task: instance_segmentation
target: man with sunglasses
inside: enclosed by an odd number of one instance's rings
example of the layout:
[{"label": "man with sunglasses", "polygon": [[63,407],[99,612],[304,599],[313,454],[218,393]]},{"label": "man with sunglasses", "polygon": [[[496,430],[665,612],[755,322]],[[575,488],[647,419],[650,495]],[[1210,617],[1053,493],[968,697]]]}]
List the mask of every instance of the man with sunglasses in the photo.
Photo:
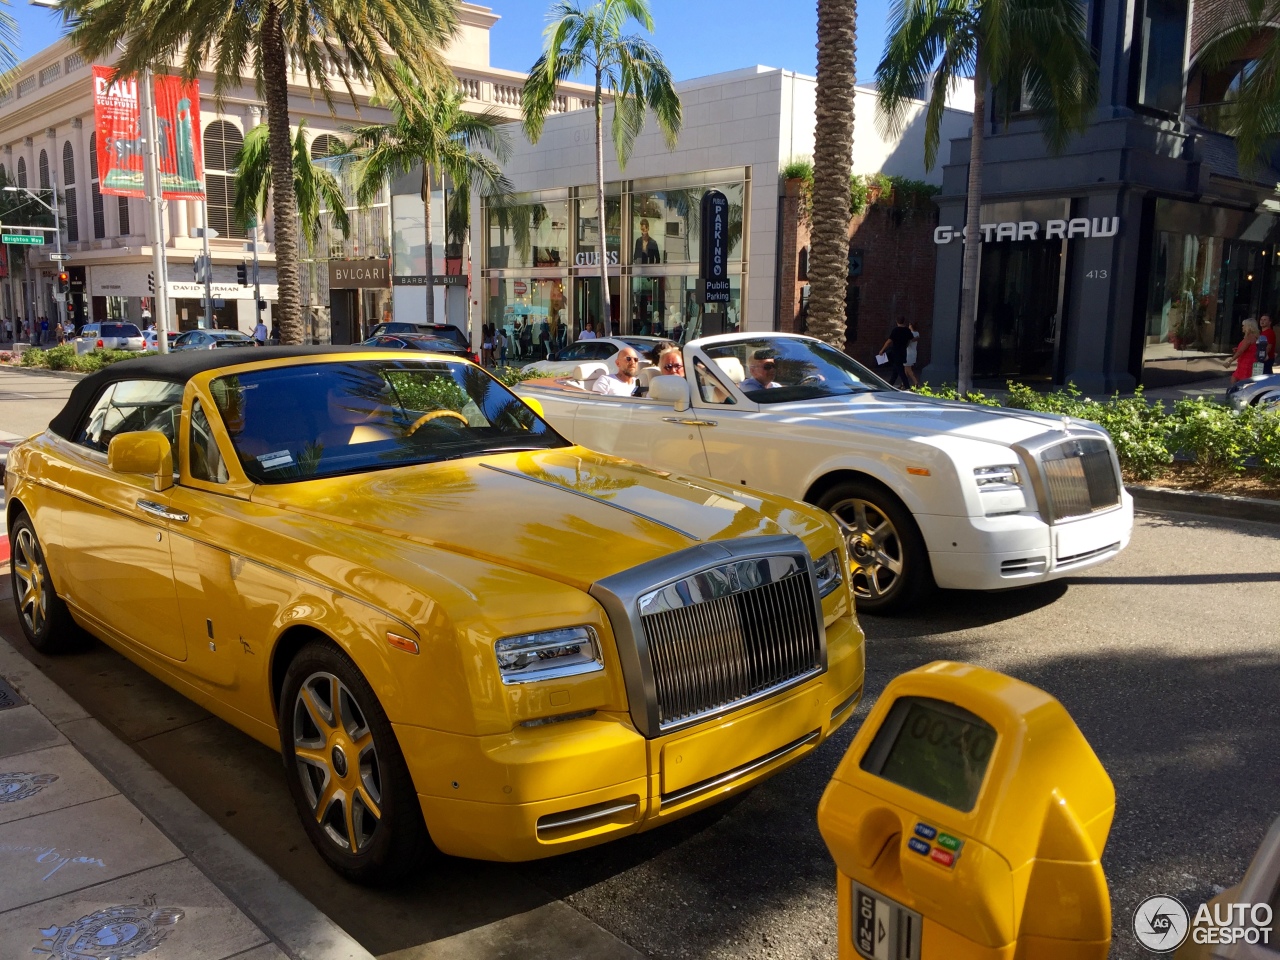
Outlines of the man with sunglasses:
[{"label": "man with sunglasses", "polygon": [[744,392],[773,388],[784,386],[776,381],[776,354],[768,348],[756,351],[748,362],[748,371],[750,375],[741,382],[740,389]]},{"label": "man with sunglasses", "polygon": [[604,374],[597,378],[592,388],[593,393],[616,396],[634,396],[636,391],[639,356],[635,350],[629,347],[624,347],[617,354],[615,360],[617,371],[614,375]]}]

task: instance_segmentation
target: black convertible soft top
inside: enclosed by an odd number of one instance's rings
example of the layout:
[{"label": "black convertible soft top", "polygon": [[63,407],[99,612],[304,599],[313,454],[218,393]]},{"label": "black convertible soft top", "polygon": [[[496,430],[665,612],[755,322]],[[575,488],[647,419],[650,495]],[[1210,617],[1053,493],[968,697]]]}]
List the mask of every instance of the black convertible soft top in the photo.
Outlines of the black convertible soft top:
[{"label": "black convertible soft top", "polygon": [[84,378],[73,389],[63,409],[50,421],[49,428],[53,433],[65,439],[70,439],[96,399],[107,385],[126,380],[158,380],[184,384],[195,375],[212,369],[227,368],[265,360],[360,351],[367,348],[352,346],[296,346],[225,350],[190,350],[159,356],[141,357],[112,364]]}]

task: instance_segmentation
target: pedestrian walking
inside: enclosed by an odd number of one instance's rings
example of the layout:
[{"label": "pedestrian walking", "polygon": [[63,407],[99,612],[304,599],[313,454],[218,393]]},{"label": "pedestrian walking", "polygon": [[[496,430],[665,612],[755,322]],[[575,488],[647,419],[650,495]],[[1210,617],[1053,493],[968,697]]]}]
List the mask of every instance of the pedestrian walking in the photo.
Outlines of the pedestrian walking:
[{"label": "pedestrian walking", "polygon": [[507,367],[507,351],[508,347],[507,338],[504,328],[499,327],[495,336],[495,348],[499,354],[501,367]]},{"label": "pedestrian walking", "polygon": [[1242,321],[1242,339],[1227,362],[1228,366],[1234,363],[1236,367],[1232,374],[1233,382],[1247,379],[1253,375],[1253,368],[1256,352],[1254,345],[1259,338],[1259,324],[1254,318],[1248,318]]},{"label": "pedestrian walking", "polygon": [[268,336],[268,330],[264,322],[260,318],[254,329],[253,336],[258,346],[265,346]]},{"label": "pedestrian walking", "polygon": [[1260,332],[1259,336],[1267,341],[1266,355],[1263,364],[1263,374],[1269,376],[1274,374],[1274,364],[1277,353],[1277,332],[1273,325],[1272,318],[1265,314],[1259,317]]},{"label": "pedestrian walking", "polygon": [[488,324],[484,324],[482,328],[483,332],[482,355],[482,364],[487,367],[493,366],[493,340],[492,325]]},{"label": "pedestrian walking", "polygon": [[519,341],[519,351],[522,358],[528,359],[532,359],[532,345],[533,341],[532,324],[531,320],[525,323],[521,331]]},{"label": "pedestrian walking", "polygon": [[886,379],[890,385],[900,384],[904,387],[910,386],[904,370],[906,362],[908,345],[912,343],[914,338],[905,317],[899,317],[894,328],[878,353],[886,356],[888,369]]},{"label": "pedestrian walking", "polygon": [[912,335],[912,340],[907,346],[904,367],[904,372],[909,381],[912,388],[918,387],[920,383],[919,379],[914,369],[917,363],[918,353],[918,342],[920,334],[916,327],[914,322],[907,325]]},{"label": "pedestrian walking", "polygon": [[13,343],[13,324],[11,318],[7,317],[4,320],[4,338],[6,343]]},{"label": "pedestrian walking", "polygon": [[49,342],[49,326],[47,316],[41,316],[39,323],[39,341],[41,345],[47,345]]}]

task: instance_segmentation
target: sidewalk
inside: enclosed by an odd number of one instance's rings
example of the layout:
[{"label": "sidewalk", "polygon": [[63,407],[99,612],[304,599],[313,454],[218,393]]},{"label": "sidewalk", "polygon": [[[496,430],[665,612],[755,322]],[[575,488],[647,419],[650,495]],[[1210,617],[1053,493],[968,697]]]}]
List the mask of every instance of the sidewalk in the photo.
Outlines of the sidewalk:
[{"label": "sidewalk", "polygon": [[[102,960],[143,956],[157,960],[372,960],[371,956],[216,824],[0,637],[0,958],[47,957],[51,960]],[[8,564],[0,562],[0,603],[11,603]]]}]

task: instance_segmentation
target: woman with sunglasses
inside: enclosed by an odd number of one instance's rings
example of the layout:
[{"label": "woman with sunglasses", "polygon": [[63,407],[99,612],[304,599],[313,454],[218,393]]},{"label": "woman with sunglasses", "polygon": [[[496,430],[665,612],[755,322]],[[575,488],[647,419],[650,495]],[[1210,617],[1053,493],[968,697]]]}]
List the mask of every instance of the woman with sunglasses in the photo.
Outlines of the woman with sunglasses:
[{"label": "woman with sunglasses", "polygon": [[681,348],[672,341],[664,340],[656,345],[650,352],[649,356],[651,361],[659,370],[659,375],[671,375],[684,376],[684,367]]}]

